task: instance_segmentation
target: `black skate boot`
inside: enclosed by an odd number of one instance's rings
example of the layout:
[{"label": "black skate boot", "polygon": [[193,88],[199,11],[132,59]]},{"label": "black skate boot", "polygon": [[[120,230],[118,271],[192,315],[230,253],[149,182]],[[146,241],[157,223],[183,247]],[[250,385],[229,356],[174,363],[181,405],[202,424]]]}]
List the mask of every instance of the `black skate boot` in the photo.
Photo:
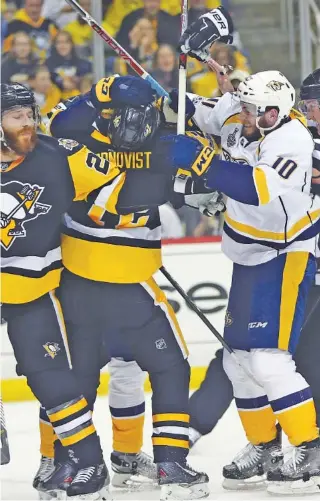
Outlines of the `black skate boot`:
[{"label": "black skate boot", "polygon": [[119,488],[136,489],[140,489],[144,487],[150,488],[152,486],[158,487],[157,478],[157,468],[153,461],[153,458],[142,451],[136,454],[127,454],[114,451],[111,454],[111,467],[113,472],[112,483],[113,486]]},{"label": "black skate boot", "polygon": [[109,492],[110,477],[104,461],[102,464],[95,465],[85,468],[79,470],[72,482],[67,489],[67,499],[75,500],[79,499],[83,500],[87,499],[94,500],[111,500]]},{"label": "black skate boot", "polygon": [[224,475],[223,487],[228,490],[247,490],[262,489],[266,487],[266,478],[267,472],[274,469],[283,463],[282,443],[281,438],[281,432],[278,431],[277,438],[269,442],[256,445],[249,443],[234,459],[232,463],[223,468],[223,477]]},{"label": "black skate boot", "polygon": [[55,467],[51,475],[39,482],[37,489],[39,492],[39,498],[43,500],[60,499],[64,499],[66,490],[76,475],[78,470],[77,464],[72,461],[68,461],[63,463],[58,463]]},{"label": "black skate boot", "polygon": [[167,462],[157,464],[158,477],[158,481],[161,488],[160,500],[189,500],[206,498],[209,494],[208,484],[209,480],[208,476],[204,473],[197,472],[188,466],[187,463]]},{"label": "black skate boot", "polygon": [[297,447],[294,447],[288,459],[285,458],[284,464],[275,470],[269,471],[267,477],[268,483],[267,490],[269,493],[281,495],[289,495],[320,494],[320,438],[310,442],[306,442]]},{"label": "black skate boot", "polygon": [[41,456],[40,466],[39,467],[34,478],[33,482],[33,486],[36,490],[38,487],[39,483],[49,476],[53,473],[55,467],[54,464],[54,458],[50,458],[45,456]]}]

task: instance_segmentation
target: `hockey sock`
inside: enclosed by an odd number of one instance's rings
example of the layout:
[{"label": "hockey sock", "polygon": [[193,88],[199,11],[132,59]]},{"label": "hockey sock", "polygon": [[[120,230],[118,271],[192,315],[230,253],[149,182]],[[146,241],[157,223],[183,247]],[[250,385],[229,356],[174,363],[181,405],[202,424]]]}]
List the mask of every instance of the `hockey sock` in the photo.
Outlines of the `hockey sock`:
[{"label": "hockey sock", "polygon": [[41,455],[46,457],[53,458],[54,456],[54,442],[57,438],[52,425],[50,421],[44,408],[40,406],[39,418],[40,440],[40,451]]},{"label": "hockey sock", "polygon": [[[316,424],[316,411],[310,388],[306,386],[306,388],[286,396],[270,402],[278,420],[292,445],[297,446],[304,442],[309,442],[319,437],[319,430]],[[300,377],[300,374],[295,373]]]},{"label": "hockey sock", "polygon": [[63,446],[68,448],[68,453],[69,457],[77,462],[81,468],[102,462],[102,453],[99,439],[92,421],[92,414],[84,397],[79,397],[49,410],[47,411],[48,416],[54,428],[56,434]]},{"label": "hockey sock", "polygon": [[255,398],[236,398],[236,403],[241,421],[247,437],[252,444],[256,445],[269,442],[275,439],[277,435],[276,422],[276,418],[266,396],[262,396]]},{"label": "hockey sock", "polygon": [[143,441],[143,429],[144,423],[145,401],[140,404],[135,406],[122,408],[115,408],[110,406],[110,410],[112,418],[113,440],[113,449],[118,452],[125,453],[131,453],[136,454],[141,450]]}]

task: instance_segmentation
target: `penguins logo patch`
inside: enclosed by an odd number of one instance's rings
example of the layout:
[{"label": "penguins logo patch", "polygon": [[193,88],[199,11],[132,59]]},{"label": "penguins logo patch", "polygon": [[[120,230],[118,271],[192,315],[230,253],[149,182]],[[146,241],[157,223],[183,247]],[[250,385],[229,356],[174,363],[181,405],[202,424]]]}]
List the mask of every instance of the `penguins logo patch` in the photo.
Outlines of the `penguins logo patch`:
[{"label": "penguins logo patch", "polygon": [[58,343],[52,342],[48,342],[42,346],[44,347],[44,348],[46,352],[45,357],[50,357],[53,359],[55,358],[60,350]]},{"label": "penguins logo patch", "polygon": [[45,188],[37,185],[26,184],[16,181],[12,181],[1,185],[0,204],[0,221],[1,245],[6,251],[11,247],[16,238],[26,237],[25,223],[35,219],[39,216],[47,214],[53,206],[37,202]]}]

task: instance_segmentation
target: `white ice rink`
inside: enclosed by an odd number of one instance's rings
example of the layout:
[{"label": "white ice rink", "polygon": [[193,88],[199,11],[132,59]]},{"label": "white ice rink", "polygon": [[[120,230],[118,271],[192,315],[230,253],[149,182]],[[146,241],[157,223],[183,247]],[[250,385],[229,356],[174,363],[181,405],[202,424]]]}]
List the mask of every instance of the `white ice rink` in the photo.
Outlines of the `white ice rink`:
[{"label": "white ice rink", "polygon": [[[37,492],[31,487],[33,476],[38,467],[39,461],[38,405],[35,401],[26,403],[11,403],[5,405],[6,416],[11,452],[11,461],[9,465],[1,467],[1,500],[38,500]],[[190,454],[190,463],[194,468],[207,472],[210,478],[211,496],[207,499],[214,500],[244,500],[251,501],[268,499],[269,501],[273,498],[264,491],[228,493],[221,488],[221,472],[223,465],[230,461],[233,457],[245,443],[241,426],[235,408],[232,406],[212,434],[202,439],[195,447]],[[100,397],[97,402],[94,415],[96,426],[101,437],[106,461],[108,460],[111,448],[111,423],[107,397]],[[118,491],[113,493],[114,500],[159,500],[159,491],[132,493]],[[152,450],[151,439],[150,396],[147,396],[148,402],[145,429],[145,441],[144,450],[150,454]],[[303,501],[320,499],[320,495],[308,496],[303,496]]]}]

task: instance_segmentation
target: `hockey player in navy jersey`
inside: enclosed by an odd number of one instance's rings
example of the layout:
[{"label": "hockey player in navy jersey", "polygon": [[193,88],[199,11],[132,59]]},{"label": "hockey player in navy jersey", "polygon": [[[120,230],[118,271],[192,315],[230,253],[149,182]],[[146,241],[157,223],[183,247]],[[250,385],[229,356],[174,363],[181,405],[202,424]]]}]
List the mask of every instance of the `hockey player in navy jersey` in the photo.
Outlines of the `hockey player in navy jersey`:
[{"label": "hockey player in navy jersey", "polygon": [[[225,487],[235,488],[248,476],[268,474],[269,492],[290,493],[297,488],[301,492],[318,492],[320,444],[314,403],[308,383],[296,370],[292,357],[296,350],[303,321],[307,296],[315,274],[315,239],[320,227],[320,204],[310,193],[313,141],[298,113],[292,111],[295,95],[293,87],[280,72],[263,72],[252,76],[240,84],[237,95],[225,94],[214,107],[208,107],[197,97],[194,102],[196,109],[194,118],[201,130],[221,136],[222,160],[214,158],[206,175],[208,186],[217,188],[228,196],[223,239],[223,251],[235,262],[224,336],[242,361],[253,373],[258,385],[233,364],[228,354],[224,353],[224,368],[232,384],[242,422],[250,443],[247,449],[230,465],[224,468]],[[181,168],[193,165],[199,153],[194,140],[179,136],[166,139],[172,146],[170,161]],[[282,465],[282,453],[277,439],[276,419],[295,447],[294,456]],[[256,129],[256,133],[251,139],[244,136],[242,129]],[[262,466],[260,470],[243,468],[246,462]],[[300,480],[306,476],[311,480],[301,486]]]},{"label": "hockey player in navy jersey", "polygon": [[[180,490],[186,498],[200,498],[207,495],[208,476],[191,470],[186,462],[188,451],[188,413],[189,365],[187,361],[187,348],[173,311],[164,294],[151,277],[161,267],[161,236],[158,206],[168,200],[181,204],[187,202],[209,213],[219,207],[216,194],[202,186],[202,195],[193,194],[194,188],[201,176],[194,172],[195,178],[185,175],[175,180],[170,165],[164,163],[163,145],[158,139],[164,132],[160,112],[155,101],[140,103],[144,92],[137,93],[136,98],[140,102],[132,103],[127,86],[148,85],[133,77],[110,77],[97,83],[90,94],[54,110],[51,117],[50,130],[52,134],[81,138],[104,157],[114,159],[121,173],[104,191],[98,191],[83,204],[73,207],[66,216],[63,231],[63,262],[65,269],[60,290],[60,298],[65,310],[66,321],[72,341],[73,369],[91,395],[89,401],[94,402],[100,369],[98,355],[101,350],[101,337],[104,337],[107,351],[110,357],[136,360],[140,367],[148,372],[153,389],[153,436],[154,456],[158,471],[158,479],[165,496],[175,496]],[[114,451],[111,458],[114,471],[120,473],[130,459]],[[77,338],[91,355],[84,368],[78,354]],[[44,490],[52,489],[55,474],[39,486]],[[204,169],[213,153],[211,149],[209,157],[203,155]],[[128,409],[123,409],[123,413],[132,411],[128,402]]]}]

